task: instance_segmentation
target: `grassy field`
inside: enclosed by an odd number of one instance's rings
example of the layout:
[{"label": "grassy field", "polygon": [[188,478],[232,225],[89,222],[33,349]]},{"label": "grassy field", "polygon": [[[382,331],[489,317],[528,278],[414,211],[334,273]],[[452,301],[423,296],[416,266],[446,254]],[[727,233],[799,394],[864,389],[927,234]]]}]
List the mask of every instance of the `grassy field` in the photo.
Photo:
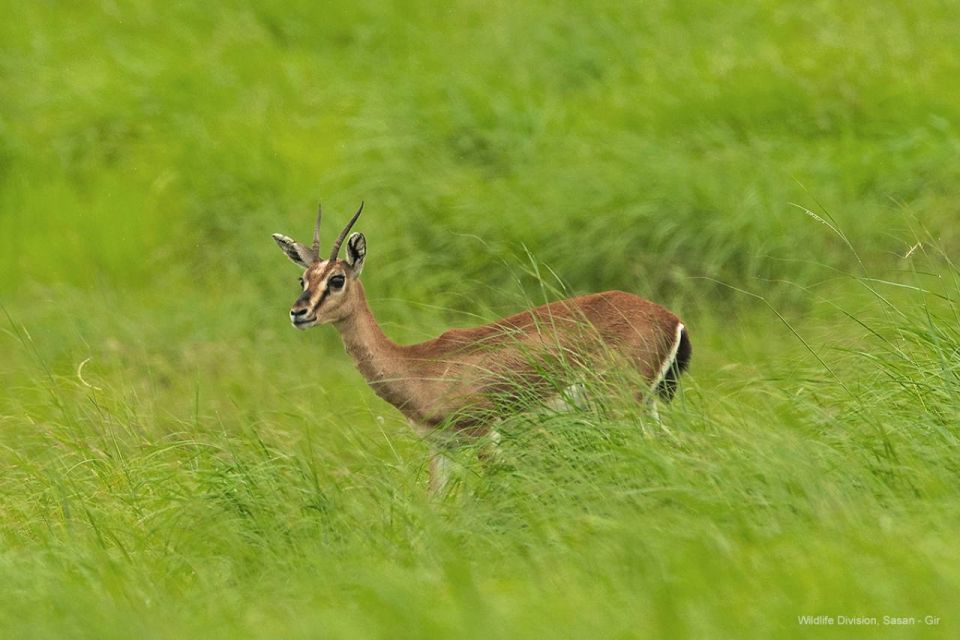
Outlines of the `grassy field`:
[{"label": "grassy field", "polygon": [[[0,636],[14,638],[506,638],[957,637],[960,564],[960,249],[960,4],[938,0],[798,3],[763,1],[539,2],[165,3],[3,3],[0,59]],[[666,430],[644,428],[635,408],[521,416],[505,424],[500,465],[485,471],[464,451],[454,490],[438,501],[425,496],[426,446],[353,370],[332,327],[297,333],[287,323],[298,274],[269,239],[277,231],[306,239],[319,198],[327,211],[325,243],[362,199],[369,251],[363,282],[388,335],[409,342],[573,293],[622,288],[655,299],[682,314],[694,342],[694,362],[679,399],[662,413]],[[833,616],[832,628],[801,625],[800,616]],[[876,618],[877,625],[843,625],[839,616]],[[915,618],[915,624],[884,624],[884,617]]]}]

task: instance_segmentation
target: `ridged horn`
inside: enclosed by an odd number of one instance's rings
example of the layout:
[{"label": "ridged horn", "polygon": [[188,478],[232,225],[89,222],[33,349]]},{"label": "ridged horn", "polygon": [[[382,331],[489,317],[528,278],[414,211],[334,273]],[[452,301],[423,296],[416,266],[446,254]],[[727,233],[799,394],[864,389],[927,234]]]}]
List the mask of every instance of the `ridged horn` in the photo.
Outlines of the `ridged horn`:
[{"label": "ridged horn", "polygon": [[358,209],[342,231],[333,246],[329,260],[333,261],[337,259],[341,245],[361,213],[364,205],[363,200]]},{"label": "ridged horn", "polygon": [[316,262],[319,258],[319,250],[320,246],[319,241],[319,235],[322,213],[322,203],[318,203],[318,213],[315,226],[311,251]]}]

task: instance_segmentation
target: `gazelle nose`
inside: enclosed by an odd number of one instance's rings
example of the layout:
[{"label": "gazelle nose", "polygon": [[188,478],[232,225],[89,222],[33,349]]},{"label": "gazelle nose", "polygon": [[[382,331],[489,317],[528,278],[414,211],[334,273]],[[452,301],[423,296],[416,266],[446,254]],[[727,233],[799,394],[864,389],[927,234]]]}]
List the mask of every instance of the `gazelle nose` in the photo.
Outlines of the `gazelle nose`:
[{"label": "gazelle nose", "polygon": [[307,308],[301,309],[291,309],[290,314],[291,318],[295,318],[303,316],[307,313]]}]

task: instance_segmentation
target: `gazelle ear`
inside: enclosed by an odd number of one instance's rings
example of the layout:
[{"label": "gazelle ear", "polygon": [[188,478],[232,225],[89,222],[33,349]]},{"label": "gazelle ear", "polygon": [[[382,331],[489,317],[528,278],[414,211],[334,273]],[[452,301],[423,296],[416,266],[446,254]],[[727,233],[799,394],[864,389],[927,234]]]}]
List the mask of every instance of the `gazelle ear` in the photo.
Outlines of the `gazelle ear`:
[{"label": "gazelle ear", "polygon": [[304,268],[308,268],[316,261],[316,257],[309,248],[287,236],[277,233],[272,236],[276,243],[284,252],[290,260]]},{"label": "gazelle ear", "polygon": [[362,270],[366,253],[366,245],[365,236],[361,233],[354,233],[347,239],[347,254],[346,261],[351,269],[351,276],[355,278],[359,276]]}]

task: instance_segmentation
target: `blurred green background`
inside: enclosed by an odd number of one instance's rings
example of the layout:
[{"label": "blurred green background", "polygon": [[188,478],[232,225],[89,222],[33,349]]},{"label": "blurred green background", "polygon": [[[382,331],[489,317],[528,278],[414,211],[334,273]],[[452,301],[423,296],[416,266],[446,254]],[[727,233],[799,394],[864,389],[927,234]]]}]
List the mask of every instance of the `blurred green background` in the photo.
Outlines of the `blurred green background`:
[{"label": "blurred green background", "polygon": [[[960,248],[960,3],[940,0],[850,2],[715,1],[405,2],[3,2],[0,52],[0,386],[0,629],[15,637],[540,637],[706,637],[807,635],[797,615],[943,616],[943,624],[867,630],[921,636],[958,629],[948,615],[960,580],[957,444],[960,391],[956,256]],[[458,491],[437,505],[422,496],[426,448],[354,372],[333,330],[292,331],[286,317],[299,275],[269,240],[273,231],[308,240],[317,200],[325,202],[325,246],[362,199],[369,254],[363,280],[386,333],[401,341],[418,340],[566,294],[623,288],[668,305],[685,318],[694,341],[694,366],[683,397],[665,416],[671,437],[643,435],[637,420],[589,414],[507,425],[504,470],[486,474],[467,461]]]}]

